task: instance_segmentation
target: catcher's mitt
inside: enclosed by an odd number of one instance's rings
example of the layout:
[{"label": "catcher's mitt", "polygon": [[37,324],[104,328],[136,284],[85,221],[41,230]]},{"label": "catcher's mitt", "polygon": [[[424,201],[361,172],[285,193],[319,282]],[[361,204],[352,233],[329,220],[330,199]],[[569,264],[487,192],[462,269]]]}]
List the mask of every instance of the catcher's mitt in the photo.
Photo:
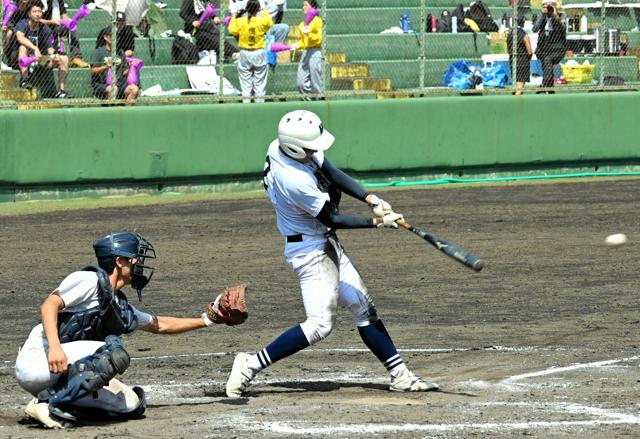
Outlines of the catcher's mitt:
[{"label": "catcher's mitt", "polygon": [[225,291],[218,295],[216,299],[209,304],[206,314],[209,320],[217,324],[224,323],[231,326],[244,323],[248,316],[248,312],[245,301],[245,296],[246,284],[239,285],[225,289]]}]

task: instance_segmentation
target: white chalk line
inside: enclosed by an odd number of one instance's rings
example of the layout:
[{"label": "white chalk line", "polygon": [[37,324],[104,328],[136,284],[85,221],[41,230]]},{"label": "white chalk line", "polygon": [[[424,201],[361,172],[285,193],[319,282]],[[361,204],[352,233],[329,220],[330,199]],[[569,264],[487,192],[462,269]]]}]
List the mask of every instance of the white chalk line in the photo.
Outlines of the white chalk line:
[{"label": "white chalk line", "polygon": [[519,407],[526,406],[539,410],[552,411],[577,415],[592,416],[597,419],[591,419],[571,421],[538,421],[516,422],[463,423],[437,424],[381,424],[377,423],[343,424],[328,426],[313,422],[291,422],[269,421],[256,422],[255,417],[242,416],[233,415],[229,417],[230,425],[235,427],[239,425],[252,430],[268,430],[273,433],[292,435],[318,435],[325,436],[345,434],[369,434],[411,432],[435,433],[469,431],[484,432],[502,432],[518,430],[571,428],[576,427],[593,427],[601,425],[630,424],[640,424],[640,418],[630,415],[599,408],[574,404],[552,403],[546,404],[518,402],[514,403],[504,402],[490,402],[479,405],[486,406],[499,405]]},{"label": "white chalk line", "polygon": [[[398,353],[426,353],[437,354],[476,351],[483,352],[527,352],[550,351],[568,351],[568,348],[558,347],[553,348],[545,347],[527,346],[521,347],[487,346],[488,347],[456,348],[414,348],[398,349]],[[221,351],[219,352],[187,353],[179,354],[156,355],[132,357],[131,361],[142,361],[177,358],[220,357],[235,355],[238,352]],[[365,348],[336,348],[316,349],[310,348],[299,352],[298,354],[351,353],[370,353],[369,349]],[[0,366],[0,370],[9,369],[13,369],[15,365],[15,361],[5,360],[3,365]]]},{"label": "white chalk line", "polygon": [[511,384],[512,384],[525,379],[544,376],[561,373],[569,372],[581,369],[590,368],[600,368],[620,363],[625,363],[635,361],[640,359],[640,356],[634,356],[625,358],[583,363],[576,363],[569,366],[561,367],[553,367],[539,371],[531,372],[512,376],[502,381]]},{"label": "white chalk line", "polygon": [[[335,424],[330,427],[323,425],[314,426],[315,422],[282,422],[278,421],[256,422],[253,416],[239,422],[237,413],[230,416],[230,426],[237,428],[241,424],[245,430],[268,430],[276,434],[301,435],[324,435],[414,432],[428,433],[466,431],[493,432],[503,432],[533,429],[541,430],[550,429],[564,429],[592,427],[621,424],[630,425],[640,425],[640,417],[604,408],[568,403],[494,402],[485,402],[477,405],[490,406],[500,406],[527,407],[535,409],[541,416],[551,413],[582,415],[591,419],[564,421],[518,421],[474,423],[428,424]],[[578,363],[563,367],[554,367],[524,374],[514,375],[501,381],[510,384],[533,378],[588,368],[605,368],[616,364],[637,361],[640,356],[584,363]],[[155,385],[145,386],[148,392],[150,402],[156,399],[177,398],[182,402],[206,403],[216,401],[215,397],[193,397],[179,398],[175,390],[208,386],[224,387],[224,383],[216,381],[198,383]],[[387,383],[387,380],[372,380],[370,376],[351,372],[346,374],[325,373],[318,377],[296,378],[289,379],[282,377],[277,380],[257,378],[254,385],[274,385],[290,381],[296,383],[315,382],[319,380],[338,383],[342,382],[357,383]]]}]

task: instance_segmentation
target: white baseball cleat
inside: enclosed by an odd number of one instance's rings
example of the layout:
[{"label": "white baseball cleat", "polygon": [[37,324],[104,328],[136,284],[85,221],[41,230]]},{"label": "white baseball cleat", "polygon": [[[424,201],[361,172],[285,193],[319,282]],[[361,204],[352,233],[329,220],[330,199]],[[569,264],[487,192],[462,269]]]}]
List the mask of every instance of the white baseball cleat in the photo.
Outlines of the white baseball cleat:
[{"label": "white baseball cleat", "polygon": [[439,389],[439,387],[436,383],[424,380],[417,376],[408,369],[405,369],[400,376],[391,378],[391,382],[389,390],[399,392],[421,392],[434,391]]},{"label": "white baseball cleat", "polygon": [[48,402],[38,402],[38,398],[35,398],[30,401],[25,409],[25,413],[31,418],[35,420],[46,428],[57,429],[65,428],[62,424],[51,417],[48,406]]},{"label": "white baseball cleat", "polygon": [[226,385],[226,393],[228,397],[233,398],[241,397],[255,375],[254,371],[249,368],[248,361],[251,356],[245,353],[238,353],[234,360],[232,369]]}]

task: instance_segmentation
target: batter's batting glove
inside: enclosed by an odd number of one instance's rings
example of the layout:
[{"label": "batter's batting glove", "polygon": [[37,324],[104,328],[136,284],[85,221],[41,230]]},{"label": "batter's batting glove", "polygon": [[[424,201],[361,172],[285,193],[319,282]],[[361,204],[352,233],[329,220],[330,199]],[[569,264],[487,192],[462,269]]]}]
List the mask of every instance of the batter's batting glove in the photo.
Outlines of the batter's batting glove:
[{"label": "batter's batting glove", "polygon": [[396,213],[392,211],[382,217],[382,222],[377,225],[378,229],[379,228],[385,227],[398,229],[397,221],[404,221],[403,215]]},{"label": "batter's batting glove", "polygon": [[371,195],[369,199],[369,205],[373,212],[376,217],[382,218],[386,215],[393,212],[392,208],[391,208],[390,204],[375,195]]}]

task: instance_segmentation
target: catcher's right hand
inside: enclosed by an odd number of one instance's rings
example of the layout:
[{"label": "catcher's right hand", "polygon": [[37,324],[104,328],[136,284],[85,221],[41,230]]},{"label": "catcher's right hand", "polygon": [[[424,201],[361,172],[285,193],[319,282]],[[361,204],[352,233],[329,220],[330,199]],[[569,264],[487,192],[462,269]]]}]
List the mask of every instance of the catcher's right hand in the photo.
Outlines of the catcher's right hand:
[{"label": "catcher's right hand", "polygon": [[245,301],[245,292],[248,284],[241,284],[239,285],[225,289],[225,291],[218,295],[216,299],[208,305],[206,312],[206,317],[212,322],[216,324],[226,324],[230,326],[241,324],[248,318],[248,312]]}]

